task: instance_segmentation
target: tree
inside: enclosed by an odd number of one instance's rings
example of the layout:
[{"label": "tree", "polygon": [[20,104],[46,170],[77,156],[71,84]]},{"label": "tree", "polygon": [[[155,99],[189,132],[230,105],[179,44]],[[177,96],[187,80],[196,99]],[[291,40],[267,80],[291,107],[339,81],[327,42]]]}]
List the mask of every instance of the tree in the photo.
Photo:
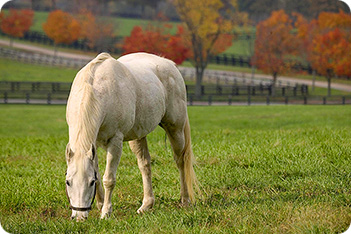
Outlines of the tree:
[{"label": "tree", "polygon": [[338,13],[322,12],[316,20],[312,20],[309,22],[297,13],[297,19],[295,25],[297,29],[297,42],[300,44],[298,53],[300,57],[306,60],[311,64],[312,68],[320,74],[326,77],[328,84],[328,95],[331,96],[331,81],[336,76],[344,76],[351,77],[351,66],[350,53],[349,53],[351,46],[351,16],[341,11]]},{"label": "tree", "polygon": [[156,27],[150,24],[144,29],[139,26],[135,26],[132,31],[130,36],[125,38],[123,43],[122,48],[125,54],[142,51],[157,54],[173,60],[175,63],[180,64],[186,59],[190,56],[189,49],[183,42],[182,34],[184,33],[183,27],[179,26],[176,34],[172,35],[168,32],[172,27],[171,25],[165,24],[161,27]]},{"label": "tree", "polygon": [[105,51],[109,50],[113,40],[114,34],[114,29],[112,24],[104,20],[99,19],[94,16],[93,13],[87,10],[81,10],[79,14],[78,18],[81,28],[80,38],[87,39],[87,44],[89,48],[95,48],[100,51]]},{"label": "tree", "polygon": [[[187,31],[186,35],[187,39],[190,43],[193,57],[190,60],[196,71],[196,81],[195,96],[201,96],[201,87],[204,71],[208,64],[209,58],[214,55],[223,51],[223,47],[220,51],[215,46],[218,39],[225,34],[230,35],[234,27],[235,23],[234,17],[239,15],[235,13],[237,8],[237,4],[236,0],[220,1],[222,0],[174,0],[174,4],[181,19],[185,23]],[[232,36],[226,36],[221,39],[230,39],[230,42],[226,41],[225,46],[231,46]]]},{"label": "tree", "polygon": [[316,23],[317,30],[316,28],[312,41],[310,61],[313,68],[320,74],[326,77],[328,84],[328,96],[331,96],[331,81],[336,75],[343,76],[351,76],[351,62],[350,58],[351,40],[351,15],[345,13],[341,11],[338,13],[330,13],[324,12],[320,14]]},{"label": "tree", "polygon": [[282,10],[272,12],[271,17],[264,21],[260,22],[257,26],[256,32],[255,53],[254,57],[255,65],[260,69],[266,73],[272,74],[273,78],[273,90],[276,83],[278,75],[286,72],[292,67],[292,62],[288,60],[289,56],[294,55],[296,46],[293,33],[292,32],[293,28],[292,21],[288,15]]},{"label": "tree", "polygon": [[60,10],[57,10],[50,13],[46,21],[43,25],[43,29],[47,36],[53,40],[55,44],[55,56],[57,51],[56,46],[61,43],[66,44],[71,44],[79,38],[80,32],[80,25],[78,21],[74,17],[68,13],[64,12]]},{"label": "tree", "polygon": [[13,38],[19,38],[23,37],[25,32],[27,32],[30,28],[33,22],[34,11],[30,10],[20,10],[10,9],[9,14],[5,15],[2,11],[0,14],[0,27],[2,31],[3,32],[11,37],[10,42],[10,46],[12,46],[13,40]]}]

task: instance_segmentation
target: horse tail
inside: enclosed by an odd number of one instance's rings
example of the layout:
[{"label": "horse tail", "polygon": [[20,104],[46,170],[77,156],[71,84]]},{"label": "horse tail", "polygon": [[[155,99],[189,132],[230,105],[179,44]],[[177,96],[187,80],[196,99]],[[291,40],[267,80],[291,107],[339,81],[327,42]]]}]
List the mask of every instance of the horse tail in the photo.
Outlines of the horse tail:
[{"label": "horse tail", "polygon": [[101,110],[101,104],[97,98],[93,87],[94,75],[93,69],[99,64],[112,56],[106,53],[100,53],[96,58],[86,65],[84,69],[82,69],[79,75],[82,79],[78,82],[77,86],[79,86],[80,100],[79,110],[77,118],[81,121],[77,121],[78,127],[77,125],[76,143],[78,148],[87,152],[90,148],[93,141],[94,144],[98,133],[99,125]]},{"label": "horse tail", "polygon": [[184,168],[185,180],[187,187],[188,192],[191,202],[195,202],[194,190],[194,186],[198,192],[199,191],[200,191],[198,184],[198,183],[194,169],[195,159],[192,149],[191,145],[191,141],[190,126],[188,116],[186,116],[186,120],[184,130],[185,143],[183,156],[184,164]]}]

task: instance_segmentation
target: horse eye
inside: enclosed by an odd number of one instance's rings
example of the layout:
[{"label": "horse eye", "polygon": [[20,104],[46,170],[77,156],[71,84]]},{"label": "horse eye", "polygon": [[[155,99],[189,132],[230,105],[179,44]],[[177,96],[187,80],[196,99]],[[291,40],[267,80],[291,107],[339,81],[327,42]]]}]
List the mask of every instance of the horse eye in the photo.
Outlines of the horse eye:
[{"label": "horse eye", "polygon": [[70,186],[70,183],[67,179],[66,181],[66,185],[69,186]]},{"label": "horse eye", "polygon": [[97,181],[93,180],[90,182],[90,186],[92,187],[95,183]]}]

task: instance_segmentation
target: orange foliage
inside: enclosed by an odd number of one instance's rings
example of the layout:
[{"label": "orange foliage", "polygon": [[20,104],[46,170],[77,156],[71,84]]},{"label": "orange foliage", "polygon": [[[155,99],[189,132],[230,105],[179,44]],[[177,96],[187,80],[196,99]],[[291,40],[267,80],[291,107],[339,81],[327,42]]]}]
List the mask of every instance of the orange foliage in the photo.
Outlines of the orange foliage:
[{"label": "orange foliage", "polygon": [[322,12],[317,19],[310,22],[308,22],[300,17],[299,22],[297,25],[298,31],[297,38],[300,42],[303,41],[303,45],[301,51],[305,50],[308,54],[307,57],[313,68],[320,74],[327,77],[328,79],[332,78],[335,74],[341,76],[351,76],[351,61],[350,57],[351,45],[351,15],[345,13],[341,11],[338,13]]},{"label": "orange foliage", "polygon": [[8,16],[2,13],[0,15],[1,29],[4,33],[9,35],[13,37],[23,37],[25,32],[27,32],[30,28],[32,24],[33,20],[34,12],[31,10],[18,10],[10,9]]},{"label": "orange foliage", "polygon": [[113,37],[114,37],[114,32],[113,25],[109,23],[98,20],[90,11],[85,10],[81,10],[79,14],[79,20],[81,27],[81,33],[80,37],[83,38],[87,39],[89,48],[98,47],[104,47],[103,44],[107,44],[106,41]]},{"label": "orange foliage", "polygon": [[59,44],[62,43],[66,44],[70,44],[77,40],[79,38],[80,32],[80,25],[78,21],[71,15],[68,13],[64,12],[60,10],[57,10],[50,13],[47,20],[43,25],[44,32],[46,33],[48,37],[54,40],[55,44]]},{"label": "orange foliage", "polygon": [[336,69],[334,68],[339,67],[339,70],[342,68],[339,66],[340,60],[343,59],[344,50],[348,47],[348,43],[345,39],[343,33],[337,28],[332,31],[323,34],[319,34],[315,36],[313,42],[312,55],[310,60],[312,65],[316,70],[320,74],[324,76],[331,76],[335,73]]},{"label": "orange foliage", "polygon": [[170,29],[171,25],[167,24],[161,28],[150,25],[145,29],[143,29],[139,26],[135,26],[132,31],[130,36],[125,38],[124,43],[122,47],[125,53],[126,54],[136,52],[145,52],[152,53],[163,56],[172,60],[177,64],[181,64],[189,55],[190,50],[185,45],[182,38],[184,31],[183,27],[179,26],[176,35],[171,35],[164,30],[166,29]]},{"label": "orange foliage", "polygon": [[267,73],[273,74],[274,79],[274,83],[278,74],[283,73],[290,69],[292,63],[287,61],[288,58],[295,53],[296,44],[292,32],[293,28],[292,21],[289,17],[283,10],[279,10],[272,13],[271,17],[266,20],[259,23],[257,27],[256,36],[254,62],[257,67]]}]

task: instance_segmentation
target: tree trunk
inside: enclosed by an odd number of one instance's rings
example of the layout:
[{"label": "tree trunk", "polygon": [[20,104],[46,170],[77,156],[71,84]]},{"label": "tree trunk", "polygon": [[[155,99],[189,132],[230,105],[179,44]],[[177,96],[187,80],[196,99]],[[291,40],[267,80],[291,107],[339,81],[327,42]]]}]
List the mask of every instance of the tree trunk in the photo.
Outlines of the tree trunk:
[{"label": "tree trunk", "polygon": [[195,95],[198,99],[199,98],[202,96],[202,82],[204,71],[204,69],[200,67],[196,67],[196,78]]},{"label": "tree trunk", "polygon": [[313,77],[312,84],[312,92],[314,92],[315,86],[316,75],[316,71],[314,69],[312,72]]},{"label": "tree trunk", "polygon": [[54,43],[54,57],[58,56],[57,55],[58,50],[57,49],[57,45],[58,44]]},{"label": "tree trunk", "polygon": [[272,90],[272,96],[275,96],[276,87],[277,77],[277,72],[274,72],[273,75]]},{"label": "tree trunk", "polygon": [[331,77],[329,76],[327,77],[328,87],[328,97],[332,96],[331,95]]}]

